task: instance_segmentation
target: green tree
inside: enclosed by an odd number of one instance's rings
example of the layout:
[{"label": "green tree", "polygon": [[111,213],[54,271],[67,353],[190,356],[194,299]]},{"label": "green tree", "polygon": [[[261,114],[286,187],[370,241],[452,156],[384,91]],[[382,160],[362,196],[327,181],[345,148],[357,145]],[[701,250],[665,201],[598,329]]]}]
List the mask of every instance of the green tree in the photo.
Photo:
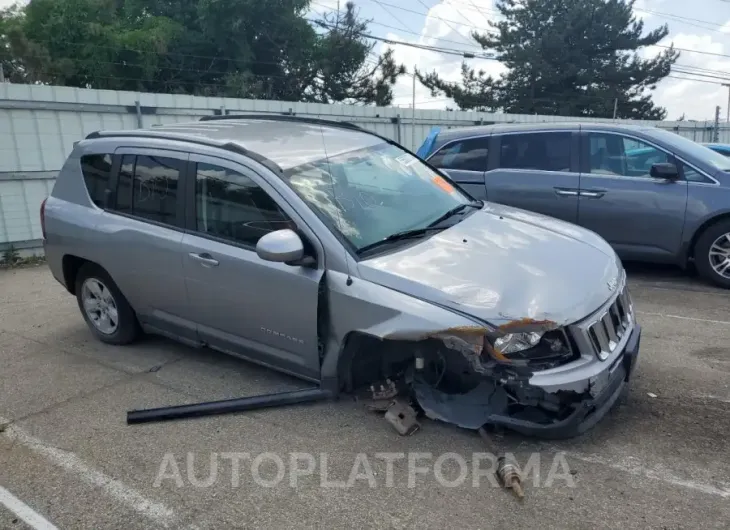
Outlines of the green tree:
[{"label": "green tree", "polygon": [[392,98],[392,86],[404,69],[395,64],[389,51],[367,64],[374,45],[361,35],[367,30],[367,22],[360,20],[351,2],[314,25],[305,18],[310,0],[90,0],[32,0],[28,5],[0,12],[0,60],[11,81],[95,88],[301,101],[368,103],[389,103]]},{"label": "green tree", "polygon": [[664,119],[667,111],[654,105],[648,92],[667,75],[680,54],[670,47],[652,59],[642,59],[637,52],[662,40],[669,33],[666,25],[645,34],[642,21],[635,19],[633,12],[634,0],[499,0],[496,7],[501,15],[499,22],[491,23],[492,29],[483,33],[475,32],[471,35],[485,50],[495,53],[496,58],[507,67],[508,72],[496,80],[463,64],[461,84],[444,81],[437,73],[419,74],[420,81],[434,93],[452,97],[461,109],[502,110],[509,113],[547,114],[612,118],[615,110],[618,118],[645,119]]},{"label": "green tree", "polygon": [[399,76],[405,73],[405,66],[396,64],[391,48],[379,57],[373,51],[375,45],[361,35],[367,32],[368,22],[360,18],[352,2],[346,2],[344,10],[339,9],[333,13],[325,14],[314,24],[323,30],[319,37],[316,48],[315,68],[306,97],[312,101],[327,103],[335,101],[371,103],[385,107],[393,102],[392,87]]}]

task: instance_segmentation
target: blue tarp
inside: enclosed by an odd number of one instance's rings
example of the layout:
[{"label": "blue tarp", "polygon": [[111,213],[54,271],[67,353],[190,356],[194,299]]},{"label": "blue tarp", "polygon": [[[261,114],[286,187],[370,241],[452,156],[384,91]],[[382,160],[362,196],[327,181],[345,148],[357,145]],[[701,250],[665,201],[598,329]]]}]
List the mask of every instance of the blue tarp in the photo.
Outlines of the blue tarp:
[{"label": "blue tarp", "polygon": [[429,154],[440,132],[440,127],[433,127],[427,137],[416,153],[419,157],[425,159]]}]

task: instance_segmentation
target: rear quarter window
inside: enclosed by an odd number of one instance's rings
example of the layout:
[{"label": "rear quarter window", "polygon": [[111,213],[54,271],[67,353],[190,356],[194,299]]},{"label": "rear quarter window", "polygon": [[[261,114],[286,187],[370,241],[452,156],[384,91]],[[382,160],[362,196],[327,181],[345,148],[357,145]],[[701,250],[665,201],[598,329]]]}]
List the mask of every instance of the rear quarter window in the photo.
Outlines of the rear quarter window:
[{"label": "rear quarter window", "polygon": [[100,208],[104,208],[106,191],[109,187],[112,167],[112,156],[109,154],[94,154],[81,156],[81,168],[85,184],[90,197],[93,203]]}]

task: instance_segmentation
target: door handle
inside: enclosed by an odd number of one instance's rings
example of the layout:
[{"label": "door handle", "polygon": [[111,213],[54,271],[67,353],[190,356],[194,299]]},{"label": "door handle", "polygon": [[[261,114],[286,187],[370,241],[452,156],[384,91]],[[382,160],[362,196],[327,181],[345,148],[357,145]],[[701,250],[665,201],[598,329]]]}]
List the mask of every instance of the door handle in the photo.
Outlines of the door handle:
[{"label": "door handle", "polygon": [[580,192],[580,196],[590,198],[600,198],[604,196],[605,195],[605,191],[593,191],[583,190],[581,191]]},{"label": "door handle", "polygon": [[579,191],[577,189],[573,189],[559,188],[555,187],[557,188],[554,188],[556,194],[562,196],[577,196],[579,195]]},{"label": "door handle", "polygon": [[198,253],[190,252],[189,257],[199,262],[202,266],[209,267],[214,267],[219,265],[219,261],[213,258],[210,254],[206,253]]}]

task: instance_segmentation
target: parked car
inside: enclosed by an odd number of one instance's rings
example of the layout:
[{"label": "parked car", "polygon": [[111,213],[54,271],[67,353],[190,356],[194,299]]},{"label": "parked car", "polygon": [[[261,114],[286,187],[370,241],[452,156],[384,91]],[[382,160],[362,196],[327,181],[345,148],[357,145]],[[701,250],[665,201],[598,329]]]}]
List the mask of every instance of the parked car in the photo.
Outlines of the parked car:
[{"label": "parked car", "polygon": [[571,436],[590,428],[611,408],[631,375],[641,339],[620,258],[603,239],[591,232],[553,218],[476,200],[449,179],[392,141],[348,124],[295,118],[250,116],[155,127],[150,130],[95,132],[74,147],[41,211],[46,257],[53,276],[76,298],[83,316],[98,340],[113,344],[131,343],[142,331],[161,334],[194,346],[209,346],[320,384],[333,392],[356,392],[386,380],[402,383],[430,416],[474,429],[488,422],[543,436]]},{"label": "parked car", "polygon": [[693,260],[702,277],[720,286],[730,289],[730,160],[709,148],[668,131],[652,127],[594,123],[495,125],[446,130],[432,133],[418,152],[432,165],[445,171],[474,197],[548,215],[592,230],[610,243],[622,259],[676,264],[684,268]]}]

